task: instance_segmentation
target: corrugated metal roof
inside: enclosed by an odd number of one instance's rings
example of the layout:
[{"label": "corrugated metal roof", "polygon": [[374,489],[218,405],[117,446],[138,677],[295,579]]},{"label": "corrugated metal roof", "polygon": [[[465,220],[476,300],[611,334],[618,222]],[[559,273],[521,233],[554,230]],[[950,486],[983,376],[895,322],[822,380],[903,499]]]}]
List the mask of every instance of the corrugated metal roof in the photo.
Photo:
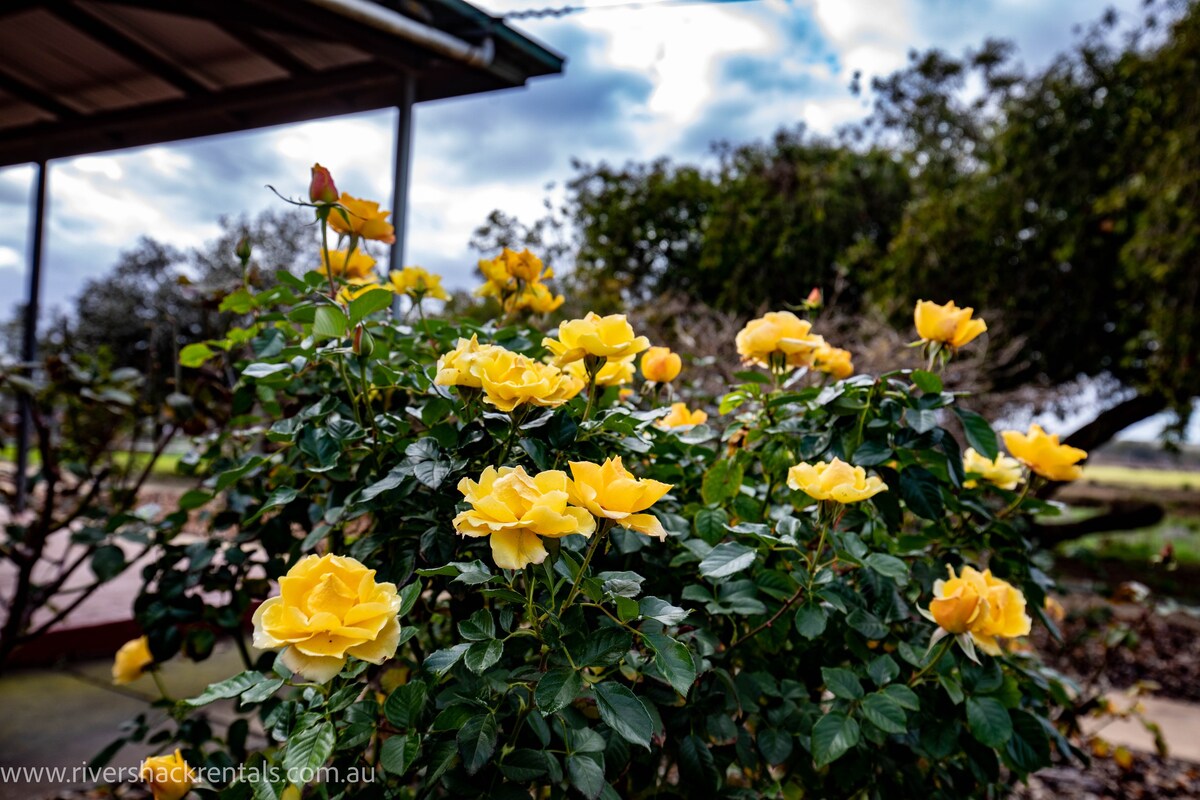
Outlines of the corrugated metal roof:
[{"label": "corrugated metal roof", "polygon": [[560,73],[563,58],[461,0],[374,0],[378,4],[474,44],[490,38],[496,55],[487,67],[469,66],[303,0],[18,0],[9,0],[0,10],[0,166],[297,121],[394,105],[409,74],[415,77],[418,102],[523,85],[530,77]]}]

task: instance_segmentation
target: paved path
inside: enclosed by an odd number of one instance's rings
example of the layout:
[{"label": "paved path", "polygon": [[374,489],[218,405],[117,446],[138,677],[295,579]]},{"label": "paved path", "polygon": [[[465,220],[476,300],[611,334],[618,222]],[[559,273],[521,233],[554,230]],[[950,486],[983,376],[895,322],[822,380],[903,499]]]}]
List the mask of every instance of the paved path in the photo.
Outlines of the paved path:
[{"label": "paved path", "polygon": [[[1146,721],[1157,724],[1168,747],[1169,756],[1200,764],[1200,705],[1170,699],[1147,696],[1140,698]],[[1131,718],[1100,721],[1084,728],[1090,733],[1094,733],[1114,745],[1122,745],[1130,749],[1150,753],[1157,753],[1154,736],[1138,718]],[[1117,692],[1109,695],[1116,709],[1128,708],[1132,700],[1122,693]]]},{"label": "paved path", "polygon": [[[55,668],[16,671],[0,676],[0,774],[5,767],[82,767],[116,737],[121,724],[144,712],[152,726],[161,726],[167,718],[164,712],[149,705],[159,696],[152,678],[144,676],[128,686],[116,687],[111,684],[111,659],[73,663]],[[211,682],[234,675],[245,668],[231,642],[220,642],[212,657],[198,664],[178,658],[162,666],[162,679],[168,690],[177,698],[195,695]],[[83,786],[83,781],[61,780],[53,781],[7,780],[0,775],[0,800],[32,800],[52,795],[56,789]],[[135,767],[153,748],[128,745],[110,763],[115,767]],[[229,717],[230,709],[213,705],[210,717],[216,724]]]}]

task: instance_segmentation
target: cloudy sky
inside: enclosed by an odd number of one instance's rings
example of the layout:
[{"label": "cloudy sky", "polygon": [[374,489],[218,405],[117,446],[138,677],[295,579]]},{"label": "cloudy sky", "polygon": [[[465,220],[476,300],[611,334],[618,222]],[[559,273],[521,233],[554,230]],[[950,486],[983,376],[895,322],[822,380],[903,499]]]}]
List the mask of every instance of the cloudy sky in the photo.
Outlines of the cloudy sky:
[{"label": "cloudy sky", "polygon": [[[847,87],[856,69],[868,79],[904,65],[908,49],[935,46],[958,52],[991,36],[1013,39],[1027,65],[1042,65],[1072,40],[1074,26],[1094,20],[1103,8],[1094,0],[752,0],[734,3],[599,10],[558,19],[524,20],[514,24],[568,58],[565,76],[536,80],[526,89],[421,105],[416,112],[408,260],[442,273],[451,287],[473,285],[469,234],[496,207],[529,219],[537,217],[548,186],[571,177],[571,159],[618,162],[665,155],[705,163],[712,140],[745,141],[769,136],[776,128],[803,122],[821,132],[863,115],[866,101],[852,97]],[[101,275],[143,233],[186,247],[215,236],[220,214],[259,211],[281,202],[264,187],[268,183],[296,196],[306,189],[309,166],[316,160],[331,168],[341,188],[359,196],[389,198],[395,112],[387,111],[54,162],[50,175],[51,202],[43,300],[52,306],[69,302],[85,278]],[[31,167],[0,169],[0,214],[9,224],[0,229],[0,315],[6,316],[24,294]],[[534,0],[489,0],[480,4],[494,13],[540,7]],[[1117,9],[1131,15],[1140,0],[1117,0]],[[574,0],[599,6],[612,0]]]}]

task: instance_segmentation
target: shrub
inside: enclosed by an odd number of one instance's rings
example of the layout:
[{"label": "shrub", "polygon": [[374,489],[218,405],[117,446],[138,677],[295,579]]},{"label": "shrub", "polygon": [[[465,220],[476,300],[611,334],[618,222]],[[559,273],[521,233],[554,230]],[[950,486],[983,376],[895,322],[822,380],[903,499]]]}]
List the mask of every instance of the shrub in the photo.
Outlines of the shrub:
[{"label": "shrub", "polygon": [[[791,311],[751,322],[736,343],[748,364],[706,423],[660,401],[671,388],[633,379],[637,359],[648,345],[620,316],[576,319],[546,333],[531,322],[549,277],[529,254],[507,254],[487,265],[488,289],[509,314],[478,325],[424,315],[425,281],[406,281],[408,313],[392,313],[393,296],[362,276],[349,283],[334,265],[298,278],[282,271],[276,288],[237,296],[253,324],[183,355],[192,366],[214,357],[238,374],[229,426],[202,446],[211,477],[181,500],[185,511],[212,503],[213,538],[186,544],[163,535],[136,609],[155,657],[208,654],[216,631],[240,637],[252,611],[256,645],[269,649],[238,674],[173,707],[178,725],[169,739],[199,773],[201,790],[223,798],[328,797],[776,797],[953,797],[993,795],[1072,749],[1071,689],[1022,644],[1032,615],[1053,628],[1042,609],[1049,584],[1025,535],[1028,512],[1045,510],[1028,489],[1037,478],[1000,453],[993,428],[942,386],[937,370],[963,341],[964,311],[945,306],[955,324],[940,343],[936,324],[926,332],[930,369],[838,378],[850,365]],[[239,717],[226,731],[214,731],[197,709],[233,697]],[[312,203],[323,229],[331,215],[375,214],[326,199]],[[955,416],[974,454],[965,455],[942,424]],[[248,746],[249,718],[257,718],[269,744]],[[344,263],[364,241],[351,234]],[[341,230],[373,230],[343,219]]]}]

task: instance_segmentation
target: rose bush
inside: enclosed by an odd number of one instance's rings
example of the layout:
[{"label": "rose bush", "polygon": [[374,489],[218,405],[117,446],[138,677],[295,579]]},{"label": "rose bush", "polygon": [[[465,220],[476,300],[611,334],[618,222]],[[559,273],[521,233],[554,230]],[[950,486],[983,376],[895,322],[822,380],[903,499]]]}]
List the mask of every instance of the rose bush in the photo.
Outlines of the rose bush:
[{"label": "rose bush", "polygon": [[[259,777],[197,784],[196,793],[221,798],[514,797],[992,797],[1057,757],[1076,755],[1073,688],[1018,642],[1034,621],[1054,628],[1043,609],[1050,584],[1026,535],[1028,514],[1049,511],[1028,488],[1036,480],[1001,454],[996,433],[930,370],[853,376],[851,360],[791,312],[773,312],[749,324],[729,347],[752,367],[706,412],[659,402],[664,380],[682,392],[689,369],[657,350],[620,315],[547,323],[528,299],[551,278],[534,256],[508,251],[484,267],[487,294],[501,298],[503,318],[482,325],[424,316],[392,313],[392,291],[341,292],[352,272],[281,273],[277,288],[241,297],[254,321],[235,336],[184,352],[189,367],[213,358],[235,375],[228,425],[197,447],[209,478],[181,499],[184,510],[204,509],[215,535],[197,543],[161,535],[136,610],[155,654],[205,654],[195,644],[221,631],[239,642],[251,614],[260,655],[243,650],[246,670],[173,707],[178,725],[162,747],[178,747],[192,766],[247,766]],[[327,172],[311,195],[317,219],[343,233],[346,264],[370,237],[386,239],[379,207],[336,193]],[[943,346],[942,360],[983,331],[982,322],[949,307],[921,336]],[[1073,457],[1037,440],[1015,456],[1049,478],[1066,476]],[[224,731],[205,723],[204,705],[232,698],[240,718]],[[372,781],[316,771],[324,767],[366,767]],[[267,745],[249,746],[252,717]],[[965,457],[951,424],[972,448]]]}]

